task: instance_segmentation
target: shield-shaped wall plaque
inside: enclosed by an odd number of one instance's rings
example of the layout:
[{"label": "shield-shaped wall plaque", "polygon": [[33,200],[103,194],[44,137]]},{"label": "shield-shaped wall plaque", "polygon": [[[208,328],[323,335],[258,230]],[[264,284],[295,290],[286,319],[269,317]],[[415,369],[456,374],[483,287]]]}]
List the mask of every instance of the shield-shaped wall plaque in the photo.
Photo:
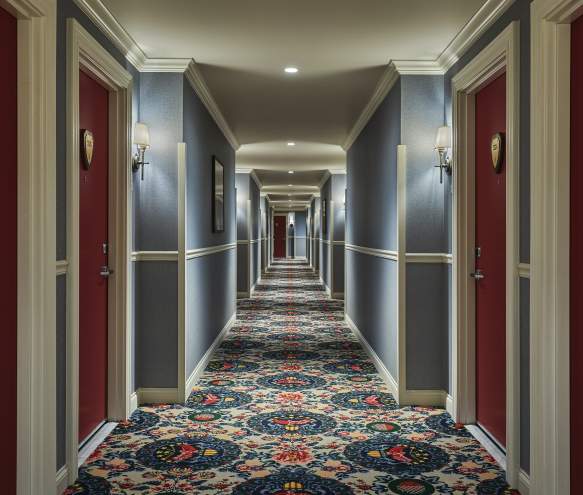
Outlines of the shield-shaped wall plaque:
[{"label": "shield-shaped wall plaque", "polygon": [[493,166],[495,173],[500,173],[502,166],[504,158],[504,150],[505,146],[503,133],[497,133],[492,137],[491,144],[491,150],[492,160]]},{"label": "shield-shaped wall plaque", "polygon": [[88,130],[84,129],[81,132],[81,150],[82,160],[84,168],[88,170],[90,168],[93,156],[94,144],[94,138],[92,132]]}]

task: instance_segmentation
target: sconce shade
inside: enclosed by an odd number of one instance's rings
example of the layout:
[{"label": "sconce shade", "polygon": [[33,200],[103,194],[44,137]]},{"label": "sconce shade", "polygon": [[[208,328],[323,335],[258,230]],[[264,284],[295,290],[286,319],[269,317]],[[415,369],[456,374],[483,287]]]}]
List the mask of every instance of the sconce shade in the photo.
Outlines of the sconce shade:
[{"label": "sconce shade", "polygon": [[150,139],[148,126],[144,123],[136,122],[134,129],[134,144],[145,147],[150,147]]},{"label": "sconce shade", "polygon": [[446,149],[452,147],[452,132],[451,127],[447,126],[442,127],[438,128],[435,145],[435,149]]}]

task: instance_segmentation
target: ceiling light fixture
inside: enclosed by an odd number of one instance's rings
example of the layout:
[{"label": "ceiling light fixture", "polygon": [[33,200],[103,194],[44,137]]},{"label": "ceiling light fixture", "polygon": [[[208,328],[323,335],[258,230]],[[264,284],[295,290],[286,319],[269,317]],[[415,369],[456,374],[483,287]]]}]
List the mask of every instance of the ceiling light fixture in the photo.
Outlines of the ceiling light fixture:
[{"label": "ceiling light fixture", "polygon": [[293,170],[289,170],[288,173],[289,174],[294,174],[294,171]]},{"label": "ceiling light fixture", "polygon": [[287,66],[289,67],[285,67],[284,72],[290,74],[295,74],[299,71],[297,67],[291,66]]},{"label": "ceiling light fixture", "polygon": [[288,146],[292,147],[296,145],[296,143],[294,142],[288,142],[287,145]]},{"label": "ceiling light fixture", "polygon": [[288,187],[293,187],[293,185],[292,184],[288,184]]}]

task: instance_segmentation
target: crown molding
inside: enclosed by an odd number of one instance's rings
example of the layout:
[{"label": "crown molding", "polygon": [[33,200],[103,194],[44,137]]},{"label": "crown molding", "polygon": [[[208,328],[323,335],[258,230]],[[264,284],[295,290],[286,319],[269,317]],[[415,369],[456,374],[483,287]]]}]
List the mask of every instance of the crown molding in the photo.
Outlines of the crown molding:
[{"label": "crown molding", "polygon": [[370,99],[359,116],[349,133],[343,145],[344,150],[347,151],[357,138],[395,83],[400,75],[444,75],[461,57],[492,25],[514,2],[514,0],[487,0],[485,4],[478,10],[457,34],[436,60],[391,60],[385,70]]},{"label": "crown molding", "polygon": [[346,169],[330,169],[327,171],[331,174],[329,175],[346,175],[347,173]]},{"label": "crown molding", "polygon": [[255,170],[252,170],[250,174],[251,177],[255,182],[259,189],[260,191],[263,186],[262,182],[260,180],[256,174]]},{"label": "crown molding", "polygon": [[102,2],[101,0],[74,0],[75,3],[104,34],[139,72],[175,72],[184,73],[193,88],[235,151],[239,148],[239,143],[219,108],[194,60],[179,58],[148,58],[140,47]]},{"label": "crown molding", "polygon": [[236,167],[235,171],[236,173],[245,174],[250,174],[254,171],[253,170],[252,168],[240,167]]},{"label": "crown molding", "polygon": [[514,0],[488,0],[474,15],[458,33],[437,59],[437,63],[441,66],[445,74],[460,58],[492,25],[514,2]]},{"label": "crown molding", "polygon": [[443,75],[445,72],[444,68],[441,66],[437,60],[392,60],[392,64],[399,75]]},{"label": "crown molding", "polygon": [[185,76],[207,109],[211,114],[216,123],[221,130],[232,147],[235,151],[239,148],[239,144],[235,136],[219,108],[210,91],[194,59],[192,59],[189,64],[185,72]]},{"label": "crown molding", "polygon": [[74,2],[89,18],[123,54],[130,63],[139,71],[144,67],[147,58],[143,51],[135,41],[100,0],[74,0]]}]

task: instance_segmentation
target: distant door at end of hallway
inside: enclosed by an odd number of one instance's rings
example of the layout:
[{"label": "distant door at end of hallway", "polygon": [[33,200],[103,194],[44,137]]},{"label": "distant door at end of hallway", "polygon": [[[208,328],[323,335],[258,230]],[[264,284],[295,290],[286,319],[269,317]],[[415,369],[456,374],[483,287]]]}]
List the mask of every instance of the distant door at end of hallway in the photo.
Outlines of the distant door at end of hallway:
[{"label": "distant door at end of hallway", "polygon": [[287,220],[286,216],[274,216],[274,252],[273,254],[274,258],[284,258],[286,255],[286,232],[287,226],[286,222]]},{"label": "distant door at end of hallway", "polygon": [[0,107],[2,111],[0,122],[0,145],[2,152],[2,192],[0,196],[0,206],[2,213],[3,241],[0,245],[0,253],[5,261],[2,274],[3,282],[0,290],[2,305],[2,344],[0,348],[0,374],[3,386],[3,405],[0,409],[0,422],[3,428],[2,448],[0,452],[0,464],[2,468],[2,493],[16,493],[17,409],[17,286],[18,282],[17,263],[17,179],[18,175],[17,142],[17,20],[9,13],[0,7],[0,57],[3,67],[3,74],[0,80]]},{"label": "distant door at end of hallway", "polygon": [[83,441],[107,419],[108,331],[108,278],[100,273],[108,266],[108,155],[109,151],[108,142],[108,112],[109,98],[108,91],[83,72],[79,74],[79,119],[82,132],[89,131],[93,138],[93,155],[90,165],[82,159],[80,164],[79,287],[79,440]]},{"label": "distant door at end of hallway", "polygon": [[506,165],[504,160],[500,170],[496,171],[493,165],[492,140],[496,134],[504,135],[506,131],[506,78],[505,73],[490,83],[476,94],[475,103],[475,220],[476,272],[484,277],[476,279],[476,418],[479,425],[503,447],[506,443],[506,255]]},{"label": "distant door at end of hallway", "polygon": [[583,443],[583,397],[581,393],[583,389],[583,306],[581,302],[583,298],[583,291],[581,283],[583,279],[583,259],[581,255],[583,248],[583,196],[581,192],[583,185],[583,152],[580,147],[583,135],[583,16],[577,19],[571,26],[571,134],[570,209],[571,216],[570,237],[570,343],[571,413],[570,417],[571,437],[571,494],[581,493],[579,475],[583,467],[583,453],[581,447]]}]

